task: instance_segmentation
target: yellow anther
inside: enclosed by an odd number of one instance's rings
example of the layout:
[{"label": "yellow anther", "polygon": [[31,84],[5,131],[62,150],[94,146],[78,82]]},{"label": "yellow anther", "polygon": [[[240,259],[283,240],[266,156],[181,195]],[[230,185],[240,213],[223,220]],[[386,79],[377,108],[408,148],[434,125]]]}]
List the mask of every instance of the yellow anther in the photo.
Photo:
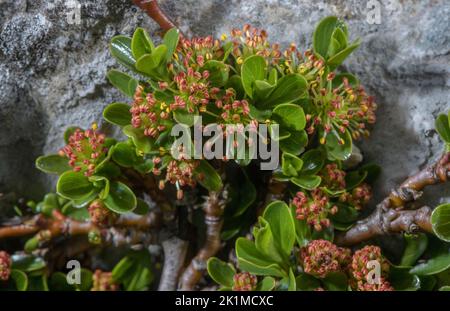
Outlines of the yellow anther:
[{"label": "yellow anther", "polygon": [[223,33],[220,38],[223,42],[224,41],[227,39],[227,35],[224,33]]},{"label": "yellow anther", "polygon": [[238,57],[237,60],[237,64],[242,64],[243,62],[243,61],[242,57]]},{"label": "yellow anther", "polygon": [[97,122],[96,124],[95,122],[91,124],[93,125],[90,127],[94,130],[97,130],[98,128]]},{"label": "yellow anther", "polygon": [[166,108],[166,112],[169,113],[170,112],[170,108],[168,108],[170,107]]}]

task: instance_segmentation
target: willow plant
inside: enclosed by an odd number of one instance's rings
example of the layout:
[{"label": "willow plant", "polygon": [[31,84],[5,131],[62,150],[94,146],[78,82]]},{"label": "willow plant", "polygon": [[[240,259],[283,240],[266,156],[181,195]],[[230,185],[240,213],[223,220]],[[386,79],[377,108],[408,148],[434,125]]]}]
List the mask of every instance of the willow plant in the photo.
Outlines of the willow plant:
[{"label": "willow plant", "polygon": [[[66,145],[52,154],[39,157],[35,164],[42,172],[58,175],[56,190],[45,195],[41,202],[20,203],[15,207],[21,221],[4,222],[0,228],[0,240],[16,238],[19,242],[0,252],[0,288],[23,290],[192,290],[204,288],[241,291],[262,290],[336,290],[373,291],[396,290],[449,290],[450,204],[433,207],[414,205],[426,186],[446,182],[450,175],[450,132],[449,115],[438,115],[436,129],[445,145],[443,155],[433,164],[410,177],[372,208],[372,185],[381,170],[376,164],[361,162],[355,142],[368,136],[374,123],[377,104],[354,75],[341,71],[339,66],[360,45],[359,41],[350,41],[346,24],[334,16],[326,17],[317,24],[310,49],[298,49],[294,43],[284,49],[278,44],[270,42],[266,31],[247,25],[216,38],[212,36],[188,38],[158,8],[156,1],[134,1],[160,24],[165,33],[157,46],[144,28],[138,28],[131,37],[120,35],[111,39],[110,49],[121,68],[108,71],[108,81],[129,98],[128,102],[113,102],[104,109],[103,118],[123,131],[123,138],[109,137],[94,123],[91,128],[70,127],[63,133]],[[249,148],[256,143],[248,131],[240,141],[225,129],[230,125],[251,130],[268,145],[277,146],[278,165],[269,170],[260,167],[267,158],[246,153],[239,159],[229,156],[219,158],[193,157],[188,146],[178,147],[173,131],[179,124],[190,132],[211,127],[220,132],[219,141],[231,139],[231,146]],[[377,243],[381,235],[388,240],[393,234],[403,237],[403,251],[396,255],[384,252]],[[81,261],[81,281],[68,284],[67,261],[73,259]],[[93,259],[117,249],[119,258],[101,266]],[[268,136],[259,132],[260,125],[267,126]],[[196,122],[200,116],[203,123],[199,129]]]}]

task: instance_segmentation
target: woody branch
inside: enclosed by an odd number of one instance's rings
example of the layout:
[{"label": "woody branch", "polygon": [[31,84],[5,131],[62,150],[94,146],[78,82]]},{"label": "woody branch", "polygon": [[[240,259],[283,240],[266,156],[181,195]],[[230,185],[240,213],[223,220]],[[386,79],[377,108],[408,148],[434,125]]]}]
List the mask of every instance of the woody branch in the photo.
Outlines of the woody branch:
[{"label": "woody branch", "polygon": [[404,210],[405,204],[417,200],[422,194],[422,190],[427,186],[445,182],[450,178],[450,151],[442,155],[438,161],[405,180],[399,187],[395,189],[378,205],[373,213],[367,218],[357,222],[354,226],[347,231],[336,236],[336,243],[340,245],[353,245],[380,235],[404,232],[412,233],[417,231],[432,232],[430,216],[432,211],[430,207],[424,206],[418,209],[408,210]]}]

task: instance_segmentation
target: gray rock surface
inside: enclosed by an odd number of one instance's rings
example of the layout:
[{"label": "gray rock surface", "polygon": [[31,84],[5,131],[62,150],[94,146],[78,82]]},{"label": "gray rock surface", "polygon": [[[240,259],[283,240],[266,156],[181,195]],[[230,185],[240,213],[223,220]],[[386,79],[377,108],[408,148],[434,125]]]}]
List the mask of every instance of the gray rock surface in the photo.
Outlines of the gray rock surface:
[{"label": "gray rock surface", "polygon": [[[376,197],[380,198],[407,176],[439,156],[442,146],[433,128],[436,115],[450,109],[450,3],[446,0],[363,1],[255,0],[251,1],[231,0],[194,0],[180,1],[166,0],[159,3],[187,35],[217,35],[248,23],[267,29],[271,39],[286,45],[292,41],[305,48],[310,47],[313,27],[322,17],[332,14],[346,19],[352,38],[361,37],[363,41],[360,49],[347,60],[343,68],[356,74],[379,103],[378,120],[371,139],[359,145],[367,159],[372,160],[383,166],[383,173],[376,187]],[[34,169],[34,159],[41,154],[56,151],[63,143],[61,133],[69,125],[89,126],[92,122],[101,120],[101,112],[108,103],[123,99],[121,95],[109,85],[104,76],[108,69],[117,65],[108,51],[108,41],[116,34],[131,34],[136,26],[145,27],[156,38],[158,26],[127,0],[77,0],[81,7],[80,24],[73,24],[71,4],[78,2],[69,0],[33,1],[17,0],[0,0],[0,192],[14,191],[29,196],[38,196],[55,181]],[[427,190],[427,203],[433,205],[450,198],[450,187],[443,185]],[[371,24],[369,18],[380,7],[379,24]]]}]

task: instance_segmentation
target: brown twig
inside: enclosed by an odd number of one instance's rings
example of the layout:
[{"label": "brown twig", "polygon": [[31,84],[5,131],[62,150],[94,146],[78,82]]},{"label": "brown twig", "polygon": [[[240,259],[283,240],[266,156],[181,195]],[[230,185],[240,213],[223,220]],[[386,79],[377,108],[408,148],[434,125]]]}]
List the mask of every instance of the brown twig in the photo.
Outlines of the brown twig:
[{"label": "brown twig", "polygon": [[430,217],[432,210],[427,206],[414,210],[403,210],[406,203],[417,200],[422,194],[422,190],[427,186],[439,183],[446,182],[450,176],[450,153],[445,153],[437,162],[429,166],[410,177],[397,188],[392,191],[377,207],[373,213],[365,219],[359,221],[351,228],[347,231],[336,235],[335,242],[340,245],[353,245],[380,235],[404,232],[415,232],[419,231],[432,232]]},{"label": "brown twig", "polygon": [[432,232],[430,218],[432,210],[429,206],[424,206],[416,210],[406,210],[386,209],[381,203],[372,214],[364,220],[357,222],[354,226],[344,233],[336,235],[335,243],[344,246],[351,246],[374,237],[383,235],[403,232],[412,233],[416,233],[420,231],[428,232]]},{"label": "brown twig", "polygon": [[[52,238],[63,235],[68,235],[72,236],[88,234],[91,231],[96,230],[100,232],[104,231],[104,228],[100,228],[91,222],[80,222],[69,218],[65,216],[58,211],[54,210],[51,218],[40,214],[27,221],[26,223],[14,226],[8,226],[0,228],[0,239],[4,238],[24,236],[44,231]],[[160,225],[160,215],[156,212],[151,212],[144,216],[135,216],[121,215],[114,224],[115,227],[120,228],[132,228],[139,229],[156,227]]]},{"label": "brown twig", "polygon": [[388,207],[400,207],[405,205],[405,203],[415,200],[421,196],[423,188],[429,185],[433,185],[439,183],[446,182],[449,177],[450,179],[450,152],[442,154],[444,155],[435,163],[418,172],[418,173],[410,177],[396,189],[392,191],[387,199],[381,203]]},{"label": "brown twig", "polygon": [[198,252],[184,272],[181,278],[180,285],[180,290],[194,290],[206,270],[207,260],[216,254],[221,247],[221,242],[220,235],[223,223],[223,212],[226,201],[226,195],[224,190],[217,192],[210,192],[210,193],[205,202],[203,209],[205,213],[205,222],[207,227],[206,232],[206,240],[202,248]]},{"label": "brown twig", "polygon": [[155,0],[133,0],[133,3],[143,10],[154,20],[158,23],[158,24],[164,31],[165,32],[172,28],[176,28],[176,26],[170,18],[163,12],[159,6],[157,1]]}]

